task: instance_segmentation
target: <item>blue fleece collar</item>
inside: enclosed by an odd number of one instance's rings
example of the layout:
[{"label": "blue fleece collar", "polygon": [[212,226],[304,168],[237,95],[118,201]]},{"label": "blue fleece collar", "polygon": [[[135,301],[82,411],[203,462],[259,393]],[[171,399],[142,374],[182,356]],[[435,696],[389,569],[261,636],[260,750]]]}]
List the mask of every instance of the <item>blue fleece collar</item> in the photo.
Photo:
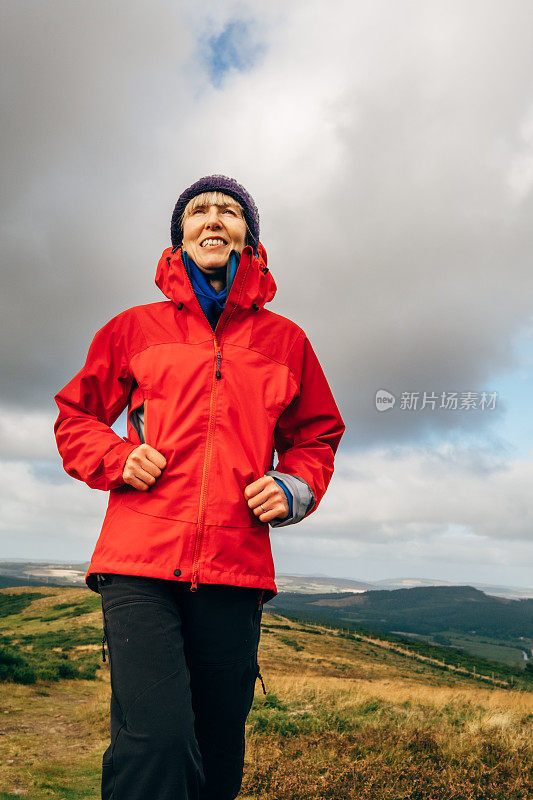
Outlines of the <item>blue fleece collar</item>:
[{"label": "blue fleece collar", "polygon": [[214,331],[223,309],[240,261],[240,254],[232,249],[227,263],[226,274],[226,285],[220,292],[216,291],[205,274],[188,254],[182,249],[182,260],[198,300]]}]

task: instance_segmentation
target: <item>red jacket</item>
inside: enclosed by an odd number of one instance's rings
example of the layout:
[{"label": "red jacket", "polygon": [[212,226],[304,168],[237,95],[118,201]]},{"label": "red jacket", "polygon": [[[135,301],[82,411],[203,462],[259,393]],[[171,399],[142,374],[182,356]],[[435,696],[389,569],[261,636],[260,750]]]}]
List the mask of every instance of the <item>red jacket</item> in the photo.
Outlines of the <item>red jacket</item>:
[{"label": "red jacket", "polygon": [[[317,501],[305,516],[317,509],[334,471],[334,456],[345,427],[320,364],[303,330],[295,323],[263,307],[277,292],[262,244],[257,258],[246,245],[221,316],[214,333],[197,299],[181,259],[181,250],[165,249],[159,262],[155,282],[169,300],[132,307],[115,317],[96,333],[82,369],[55,397],[60,412],[53,428],[66,472],[96,489],[111,490],[106,515],[85,579],[89,588],[96,590],[93,572],[112,572],[192,582],[193,591],[199,582],[263,588],[265,602],[277,594],[268,525],[255,517],[244,496],[245,487],[273,467],[274,449],[280,458],[276,469],[305,479]],[[124,483],[121,475],[128,456],[141,442],[129,414],[144,403],[145,441],[163,454],[168,464],[154,485],[144,493]],[[128,405],[127,438],[121,438],[110,427]]]}]

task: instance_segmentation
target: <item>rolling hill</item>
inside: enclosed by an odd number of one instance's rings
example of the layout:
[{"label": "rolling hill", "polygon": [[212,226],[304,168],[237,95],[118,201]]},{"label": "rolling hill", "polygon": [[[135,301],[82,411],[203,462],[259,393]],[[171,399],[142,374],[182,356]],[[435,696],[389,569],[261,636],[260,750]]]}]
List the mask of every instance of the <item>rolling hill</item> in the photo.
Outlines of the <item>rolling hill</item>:
[{"label": "rolling hill", "polygon": [[[442,667],[434,657],[410,649],[385,634],[355,634],[344,628],[298,622],[270,607],[263,617],[259,658],[266,694],[257,681],[254,703],[247,723],[247,746],[242,800],[423,800],[527,800],[533,789],[530,776],[533,711],[533,696],[523,682],[512,687],[507,680],[481,678],[475,659],[468,672]],[[85,589],[43,586],[0,589],[0,712],[1,716],[0,800],[25,797],[29,800],[96,800],[99,794],[101,756],[108,744],[109,664],[101,661],[102,618],[99,597]]]}]

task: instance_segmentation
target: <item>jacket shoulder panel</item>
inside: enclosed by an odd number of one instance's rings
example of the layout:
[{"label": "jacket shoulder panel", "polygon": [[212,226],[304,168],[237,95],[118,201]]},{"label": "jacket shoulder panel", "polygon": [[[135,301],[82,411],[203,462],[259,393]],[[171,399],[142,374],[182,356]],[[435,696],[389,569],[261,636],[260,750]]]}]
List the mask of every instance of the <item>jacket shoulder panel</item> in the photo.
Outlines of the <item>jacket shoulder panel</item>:
[{"label": "jacket shoulder panel", "polygon": [[180,313],[173,301],[167,300],[134,306],[123,313],[135,320],[142,334],[142,338],[132,342],[132,348],[130,352],[130,358],[142,351],[154,345],[163,344],[174,342],[187,341],[187,324],[186,315]]},{"label": "jacket shoulder panel", "polygon": [[86,368],[97,359],[113,360],[117,374],[123,374],[127,372],[127,366],[133,354],[145,346],[145,338],[134,309],[126,309],[113,317],[98,329],[94,335],[87,354]]},{"label": "jacket shoulder panel", "polygon": [[296,343],[300,340],[304,341],[307,337],[303,329],[297,324],[286,317],[266,309],[262,309],[255,320],[251,337],[249,347],[267,357],[284,364],[292,371],[291,362],[291,355]]}]

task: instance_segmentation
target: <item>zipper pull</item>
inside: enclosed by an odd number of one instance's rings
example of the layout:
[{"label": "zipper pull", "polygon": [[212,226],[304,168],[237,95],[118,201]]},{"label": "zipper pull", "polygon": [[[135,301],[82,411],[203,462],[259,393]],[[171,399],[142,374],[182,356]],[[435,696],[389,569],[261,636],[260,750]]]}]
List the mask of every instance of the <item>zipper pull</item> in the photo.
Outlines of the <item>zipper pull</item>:
[{"label": "zipper pull", "polygon": [[102,661],[105,662],[106,660],[104,644],[106,640],[106,637],[105,632],[102,638]]},{"label": "zipper pull", "polygon": [[220,365],[221,357],[221,353],[219,349],[217,356],[217,363],[216,378],[219,379],[221,378]]},{"label": "zipper pull", "polygon": [[197,573],[195,573],[194,572],[193,577],[191,584],[190,591],[194,592],[197,591]]}]

